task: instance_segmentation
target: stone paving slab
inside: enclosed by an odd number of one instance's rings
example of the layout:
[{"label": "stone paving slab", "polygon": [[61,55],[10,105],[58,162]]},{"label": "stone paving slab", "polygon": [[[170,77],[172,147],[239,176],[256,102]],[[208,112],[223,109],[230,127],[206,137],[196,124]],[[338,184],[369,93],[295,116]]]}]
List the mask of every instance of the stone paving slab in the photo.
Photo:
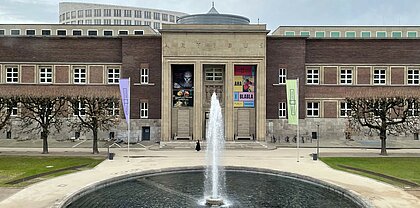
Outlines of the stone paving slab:
[{"label": "stone paving slab", "polygon": [[[169,168],[202,166],[205,162],[205,151],[196,152],[192,150],[166,151],[151,151],[144,148],[139,148],[130,150],[130,156],[138,156],[130,159],[128,163],[127,154],[126,149],[113,149],[117,156],[112,160],[106,160],[93,169],[62,176],[45,181],[32,185],[4,200],[0,203],[0,207],[4,208],[25,207],[58,207],[67,199],[80,190],[88,186],[92,186],[100,181],[119,176],[147,171],[164,169]],[[310,155],[315,149],[300,149],[299,153],[300,157],[297,163],[297,150],[286,148],[273,150],[261,151],[228,150],[224,152],[222,162],[227,166],[261,168],[289,172],[311,177],[345,188],[373,204],[374,206],[387,208],[392,207],[398,208],[403,207],[420,207],[420,200],[414,196],[397,187],[365,177],[332,169],[320,161],[313,161]],[[378,155],[377,150],[361,149],[323,149],[321,154],[334,154],[343,152],[350,154]],[[414,153],[420,155],[420,150],[390,150],[388,154],[409,154]],[[0,148],[0,152],[5,150]]]}]

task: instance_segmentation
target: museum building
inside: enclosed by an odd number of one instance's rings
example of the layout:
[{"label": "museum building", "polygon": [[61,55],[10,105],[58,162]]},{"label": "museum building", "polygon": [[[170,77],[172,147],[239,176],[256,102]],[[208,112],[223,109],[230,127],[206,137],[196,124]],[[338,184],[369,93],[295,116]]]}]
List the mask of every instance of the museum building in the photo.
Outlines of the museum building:
[{"label": "museum building", "polygon": [[[343,99],[361,93],[375,95],[391,94],[397,92],[409,95],[420,89],[420,41],[417,36],[420,27],[380,27],[379,31],[390,35],[385,37],[372,35],[366,38],[367,33],[378,34],[375,27],[287,27],[280,27],[270,36],[265,24],[251,24],[248,18],[235,15],[219,14],[214,7],[207,13],[179,17],[177,24],[163,24],[158,34],[148,26],[86,25],[0,25],[0,90],[20,90],[25,89],[45,91],[79,89],[105,92],[117,92],[119,77],[131,79],[131,138],[139,140],[165,141],[182,140],[204,140],[212,92],[216,92],[222,106],[226,141],[243,140],[266,141],[273,137],[280,139],[295,136],[296,126],[287,125],[287,113],[285,79],[299,79],[299,113],[301,134],[308,137],[320,127],[322,136],[345,140],[348,107]],[[110,133],[122,135],[127,131],[125,121],[121,118],[121,124],[108,132],[102,132],[102,137],[107,138]],[[59,136],[68,138],[73,136],[72,131],[63,131]],[[105,35],[105,31],[113,31],[112,35]],[[96,31],[95,36],[86,31]],[[44,34],[43,30],[49,30],[50,34]],[[83,32],[73,34],[76,29]],[[118,31],[128,31],[121,35]]]}]

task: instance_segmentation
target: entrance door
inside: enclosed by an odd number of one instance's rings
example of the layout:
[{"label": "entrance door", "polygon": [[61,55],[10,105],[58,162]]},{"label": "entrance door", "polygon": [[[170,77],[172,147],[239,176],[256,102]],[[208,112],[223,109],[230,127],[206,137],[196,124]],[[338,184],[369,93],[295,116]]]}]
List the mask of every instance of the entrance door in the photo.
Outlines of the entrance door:
[{"label": "entrance door", "polygon": [[145,141],[145,140],[149,141],[150,139],[150,127],[142,127],[142,140]]}]

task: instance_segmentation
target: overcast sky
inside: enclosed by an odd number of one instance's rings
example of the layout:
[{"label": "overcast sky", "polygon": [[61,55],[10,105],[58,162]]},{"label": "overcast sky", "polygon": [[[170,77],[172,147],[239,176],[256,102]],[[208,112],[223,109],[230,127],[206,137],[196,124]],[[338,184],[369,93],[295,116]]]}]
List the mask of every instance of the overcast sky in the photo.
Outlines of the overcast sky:
[{"label": "overcast sky", "polygon": [[[420,0],[214,0],[216,9],[221,13],[235,14],[248,17],[253,23],[266,23],[268,29],[273,30],[282,25],[391,25],[420,25]],[[61,0],[0,0],[0,24],[29,23],[58,23],[58,5]],[[204,13],[210,9],[212,0],[84,0],[66,0],[74,2],[99,3],[150,8],[172,10],[191,14]]]}]

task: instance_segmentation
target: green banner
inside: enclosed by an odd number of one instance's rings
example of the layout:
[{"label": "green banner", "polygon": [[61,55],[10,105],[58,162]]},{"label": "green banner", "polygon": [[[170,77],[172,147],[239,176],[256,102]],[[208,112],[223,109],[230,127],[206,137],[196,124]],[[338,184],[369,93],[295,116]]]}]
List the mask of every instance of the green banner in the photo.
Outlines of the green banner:
[{"label": "green banner", "polygon": [[294,125],[298,125],[298,115],[299,113],[298,108],[299,110],[298,103],[298,91],[297,80],[286,80],[287,101],[288,123]]}]

